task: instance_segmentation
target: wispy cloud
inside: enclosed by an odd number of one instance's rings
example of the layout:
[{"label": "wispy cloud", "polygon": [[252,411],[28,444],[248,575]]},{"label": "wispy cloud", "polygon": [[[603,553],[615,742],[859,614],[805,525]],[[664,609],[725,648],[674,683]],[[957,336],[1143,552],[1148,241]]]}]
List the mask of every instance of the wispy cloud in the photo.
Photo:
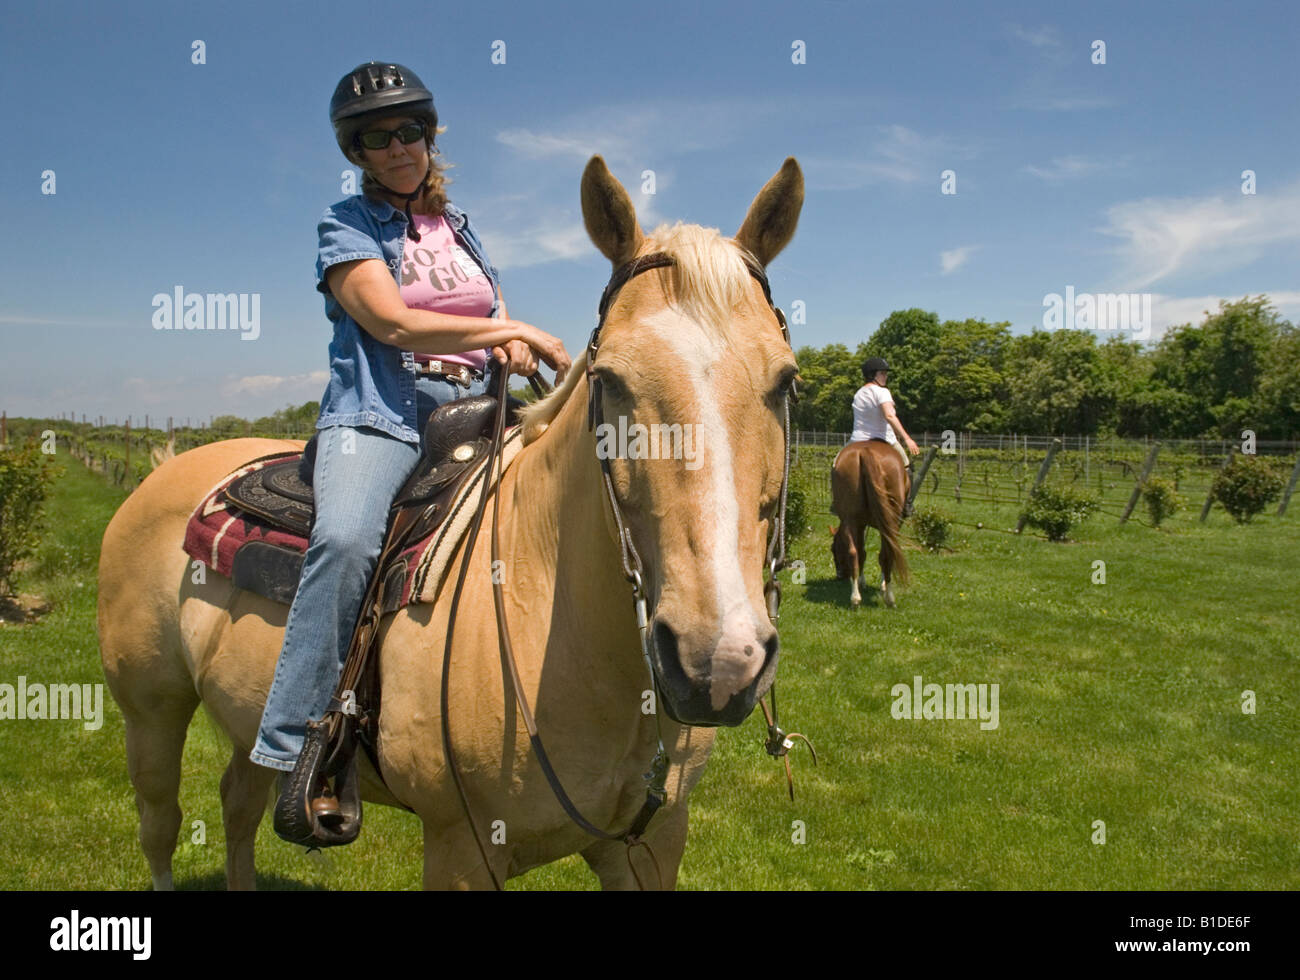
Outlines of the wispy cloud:
[{"label": "wispy cloud", "polygon": [[1117,253],[1130,278],[1123,288],[1128,291],[1139,290],[1177,274],[1193,271],[1218,272],[1250,263],[1269,249],[1300,244],[1300,183],[1266,196],[1244,195],[1227,198],[1218,195],[1196,198],[1150,198],[1117,204],[1107,210],[1108,223],[1101,232],[1122,239]]},{"label": "wispy cloud", "polygon": [[1007,28],[1008,33],[1013,37],[1041,50],[1059,51],[1063,46],[1058,29],[1051,26],[1043,26],[1032,28],[1027,28],[1018,24],[1010,24]]},{"label": "wispy cloud", "polygon": [[584,160],[599,152],[610,152],[604,141],[591,137],[563,137],[548,133],[536,133],[527,129],[517,128],[500,131],[496,137],[498,142],[528,159],[539,159],[557,156]]},{"label": "wispy cloud", "polygon": [[239,377],[229,377],[221,383],[220,388],[223,395],[235,397],[242,396],[262,396],[273,393],[279,393],[288,399],[307,393],[312,398],[318,398],[329,378],[329,371],[319,370],[307,373],[286,376],[266,375],[255,375]]},{"label": "wispy cloud", "polygon": [[1090,158],[1076,155],[1070,155],[1062,157],[1055,157],[1047,166],[1025,165],[1024,171],[1045,181],[1056,182],[1108,172],[1121,168],[1127,164],[1127,158],[1107,159]]},{"label": "wispy cloud", "polygon": [[1114,100],[1106,97],[1089,95],[1083,96],[1030,94],[1010,103],[1011,108],[1053,112],[1058,111],[1076,111],[1108,108],[1115,104]]},{"label": "wispy cloud", "polygon": [[[592,155],[600,155],[631,195],[641,226],[648,231],[664,220],[656,204],[674,185],[677,161],[687,154],[717,150],[775,127],[783,116],[799,110],[798,100],[740,97],[690,101],[663,99],[652,103],[608,104],[570,113],[548,121],[546,131],[521,126],[498,131],[495,141],[507,150],[495,179],[503,186],[522,187],[527,190],[486,199],[481,211],[493,216],[494,227],[511,229],[508,235],[481,228],[487,249],[498,268],[511,269],[592,255],[592,248],[577,208],[576,172]],[[654,194],[641,193],[645,172],[653,171]],[[665,143],[664,133],[672,133],[671,143]],[[781,159],[774,153],[774,169]]]},{"label": "wispy cloud", "polygon": [[[1160,294],[1152,294],[1152,340],[1156,340],[1171,327],[1189,323],[1197,326],[1203,322],[1207,314],[1218,313],[1220,301],[1233,302],[1242,299],[1245,294],[1225,296],[1213,295],[1194,297],[1179,297]],[[1282,316],[1295,323],[1300,317],[1300,290],[1278,290],[1271,292],[1265,292],[1269,300]]]},{"label": "wispy cloud", "polygon": [[504,129],[496,134],[496,141],[514,152],[519,158],[531,161],[553,159],[564,163],[563,174],[571,175],[569,164],[600,153],[614,172],[664,166],[667,151],[663,135],[672,133],[671,151],[674,156],[722,148],[755,132],[770,130],[785,116],[800,109],[800,103],[792,97],[787,99],[736,97],[686,101],[666,98],[651,102],[628,104],[605,104],[548,120],[545,132],[522,126]]},{"label": "wispy cloud", "polygon": [[967,245],[948,250],[940,251],[941,275],[947,275],[964,265],[970,256],[979,246]]},{"label": "wispy cloud", "polygon": [[265,414],[264,407],[272,402],[281,405],[319,399],[329,378],[328,371],[320,370],[307,373],[283,376],[275,375],[229,375],[214,382],[201,382],[193,377],[170,375],[159,377],[128,376],[121,383],[123,394],[140,410],[159,409],[178,414],[192,412],[197,418],[210,412],[210,403],[223,403],[227,406],[223,410],[251,416]]},{"label": "wispy cloud", "polygon": [[[481,229],[484,244],[495,265],[502,270],[523,268],[551,262],[593,256],[594,250],[577,207],[557,206],[552,199],[535,198],[525,195],[511,195],[487,199],[482,211],[494,215],[493,230]],[[642,193],[634,175],[626,175],[625,187],[633,203],[641,227],[647,232],[663,221],[657,206],[656,195]],[[673,173],[665,171],[656,173],[656,192],[663,192],[673,185]]]},{"label": "wispy cloud", "polygon": [[551,261],[572,259],[592,255],[593,248],[581,220],[574,220],[571,213],[556,216],[549,220],[540,220],[524,228],[510,222],[502,225],[510,228],[509,234],[484,234],[484,245],[494,264],[501,269],[514,269],[542,264]]},{"label": "wispy cloud", "polygon": [[914,184],[921,181],[938,182],[942,170],[974,155],[972,148],[959,146],[944,137],[923,134],[900,124],[876,127],[874,141],[860,152],[853,152],[846,156],[830,158],[810,155],[805,158],[810,186],[820,190],[852,190],[876,183]]}]

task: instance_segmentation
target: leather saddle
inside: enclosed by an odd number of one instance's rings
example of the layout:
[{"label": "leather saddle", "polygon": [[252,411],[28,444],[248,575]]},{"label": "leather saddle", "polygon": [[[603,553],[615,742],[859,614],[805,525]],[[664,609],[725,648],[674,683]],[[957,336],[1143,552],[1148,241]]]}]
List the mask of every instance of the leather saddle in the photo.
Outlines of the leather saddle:
[{"label": "leather saddle", "polygon": [[[425,427],[423,457],[392,503],[393,514],[417,507],[423,511],[409,527],[405,540],[418,541],[435,531],[447,515],[456,490],[488,450],[497,403],[495,397],[484,395],[458,399],[434,410]],[[235,506],[271,526],[309,539],[314,517],[314,493],[311,485],[318,439],[314,434],[300,455],[270,463],[231,482],[224,493]],[[296,592],[305,555],[293,548],[258,540],[245,543],[234,556],[232,570],[234,585],[289,605]],[[400,597],[400,578],[396,588],[385,588],[387,612]],[[523,403],[511,397],[506,424],[515,424],[517,410]],[[405,574],[405,567],[377,568],[382,576]]]},{"label": "leather saddle", "polygon": [[[323,719],[308,720],[306,741],[296,766],[283,787],[274,812],[274,828],[281,838],[313,848],[351,843],[361,831],[362,814],[354,751],[363,747],[375,772],[383,779],[377,751],[378,718],[381,700],[376,656],[371,655],[381,616],[399,605],[406,571],[402,548],[433,533],[448,515],[461,487],[490,450],[498,402],[492,395],[462,398],[435,409],[426,424],[423,457],[392,502],[386,535],[375,571],[364,598],[338,686]],[[224,492],[235,506],[274,526],[309,538],[314,514],[314,498],[310,480],[314,468],[316,439],[313,435],[301,455],[270,463],[233,481]],[[236,553],[232,570],[233,584],[286,603],[293,601],[305,554],[264,541],[249,541]],[[337,822],[324,823],[318,817],[312,802],[331,779],[338,802]],[[507,398],[507,424],[516,424],[520,400]]]}]

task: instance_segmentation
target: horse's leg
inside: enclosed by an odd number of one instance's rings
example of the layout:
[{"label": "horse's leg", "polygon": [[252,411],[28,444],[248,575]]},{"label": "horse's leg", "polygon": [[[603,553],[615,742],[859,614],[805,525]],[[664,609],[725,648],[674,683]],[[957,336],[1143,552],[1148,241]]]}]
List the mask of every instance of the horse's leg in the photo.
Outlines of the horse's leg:
[{"label": "horse's leg", "polygon": [[[491,873],[483,863],[469,826],[463,822],[451,830],[443,828],[435,833],[426,820],[423,833],[424,855],[423,887],[427,890],[490,890],[494,887]],[[508,867],[509,856],[506,847],[485,841],[498,880],[504,884]]]},{"label": "horse's leg", "polygon": [[853,595],[853,604],[856,608],[861,602],[860,589],[868,588],[865,578],[865,570],[864,566],[866,529],[865,525],[854,532]]},{"label": "horse's leg", "polygon": [[[878,560],[882,573],[882,579],[881,590],[884,603],[889,608],[895,608],[895,599],[892,589],[891,576],[893,568],[893,556],[887,541],[886,535],[882,530],[880,550],[878,554]],[[886,509],[884,516],[885,521],[897,521],[896,515]]]},{"label": "horse's leg", "polygon": [[220,783],[227,856],[226,865],[227,886],[229,890],[255,890],[254,844],[256,833],[267,804],[270,787],[276,776],[274,771],[251,762],[246,749],[234,747],[231,760]]},{"label": "horse's leg", "polygon": [[189,700],[157,702],[145,713],[123,704],[128,771],[136,793],[136,802],[140,820],[140,841],[149,865],[153,888],[162,891],[174,890],[171,862],[177,844],[182,815],[178,800],[182,753],[189,722],[199,702],[191,687]]},{"label": "horse's leg", "polygon": [[686,843],[688,819],[687,802],[683,801],[652,822],[652,831],[645,839],[653,854],[653,861],[645,848],[635,847],[629,852],[623,841],[597,841],[581,852],[582,857],[599,878],[602,890],[673,890]]}]

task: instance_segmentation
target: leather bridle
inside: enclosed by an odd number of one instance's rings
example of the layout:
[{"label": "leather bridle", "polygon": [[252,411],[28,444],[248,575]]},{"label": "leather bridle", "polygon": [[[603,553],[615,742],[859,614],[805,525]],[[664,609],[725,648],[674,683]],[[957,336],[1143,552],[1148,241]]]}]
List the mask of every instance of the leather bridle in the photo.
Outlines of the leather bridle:
[{"label": "leather bridle", "polygon": [[[503,588],[497,576],[493,575],[493,593],[504,679],[508,675],[536,757],[558,802],[570,818],[591,836],[608,841],[623,841],[628,848],[628,863],[639,886],[642,882],[631,861],[631,848],[645,847],[658,871],[658,864],[643,837],[650,820],[666,798],[666,780],[669,761],[663,742],[656,703],[657,750],[648,772],[646,799],[629,826],[621,833],[599,829],[582,815],[559,781],[543,745],[519,675],[507,627]],[[444,754],[478,849],[496,889],[502,888],[480,835],[455,760],[449,725],[449,683],[452,643],[457,610],[472,553],[500,461],[504,438],[508,370],[498,371],[497,387],[498,409],[480,499],[467,535],[461,566],[450,608],[442,671],[441,711]],[[600,298],[597,323],[587,344],[588,430],[602,424],[603,410],[599,377],[593,370],[603,326],[618,291],[630,279],[647,270],[672,266],[676,260],[668,253],[658,252],[638,257],[615,269]],[[784,454],[781,486],[775,519],[766,551],[764,593],[767,612],[774,625],[778,620],[781,595],[777,572],[786,565],[785,521],[790,459],[789,402],[798,395],[792,378],[783,398],[784,420]],[[608,458],[598,452],[604,483],[618,533],[624,576],[631,585],[642,652],[657,697],[660,689],[649,654],[648,619],[641,562],[615,496]],[[768,724],[767,752],[775,757],[785,757],[795,738],[805,738],[797,733],[786,734],[775,723],[775,685],[771,685],[773,713],[759,700]],[[772,303],[769,283],[762,265],[748,250],[740,249],[748,271],[762,286],[764,295],[779,324],[783,340],[790,346],[789,332],[783,312]],[[497,568],[500,492],[494,499],[491,541],[492,567]],[[544,391],[536,375],[528,380],[540,395]],[[789,780],[789,761],[784,761]]]},{"label": "leather bridle", "polygon": [[[643,271],[675,265],[675,259],[667,253],[657,252],[636,258],[615,270],[603,292],[598,310],[598,322],[591,335],[587,347],[586,375],[588,384],[588,431],[599,427],[603,422],[603,400],[600,392],[601,382],[594,369],[601,333],[610,308],[619,290],[630,279]],[[791,397],[797,398],[792,379],[783,401],[784,415],[784,462],[777,517],[766,550],[764,595],[769,617],[774,624],[779,620],[780,588],[776,573],[785,566],[785,518],[790,456],[789,405]],[[599,453],[602,477],[619,534],[622,563],[625,577],[632,586],[638,613],[638,623],[644,632],[644,599],[641,562],[622,517],[614,491],[608,457]],[[783,313],[772,301],[769,283],[764,268],[748,250],[740,249],[749,273],[761,284],[766,299],[780,326],[782,338],[790,347],[789,330]]]}]

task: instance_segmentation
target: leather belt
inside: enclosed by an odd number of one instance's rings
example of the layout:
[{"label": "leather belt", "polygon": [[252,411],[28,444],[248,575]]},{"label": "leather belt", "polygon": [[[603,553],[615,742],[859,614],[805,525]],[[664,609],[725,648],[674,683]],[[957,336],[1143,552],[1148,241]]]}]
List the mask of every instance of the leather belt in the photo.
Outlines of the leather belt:
[{"label": "leather belt", "polygon": [[455,364],[438,360],[434,360],[426,362],[414,361],[414,371],[416,375],[426,377],[433,376],[442,377],[456,382],[468,388],[472,381],[483,378],[482,372],[476,371],[462,364]]}]

